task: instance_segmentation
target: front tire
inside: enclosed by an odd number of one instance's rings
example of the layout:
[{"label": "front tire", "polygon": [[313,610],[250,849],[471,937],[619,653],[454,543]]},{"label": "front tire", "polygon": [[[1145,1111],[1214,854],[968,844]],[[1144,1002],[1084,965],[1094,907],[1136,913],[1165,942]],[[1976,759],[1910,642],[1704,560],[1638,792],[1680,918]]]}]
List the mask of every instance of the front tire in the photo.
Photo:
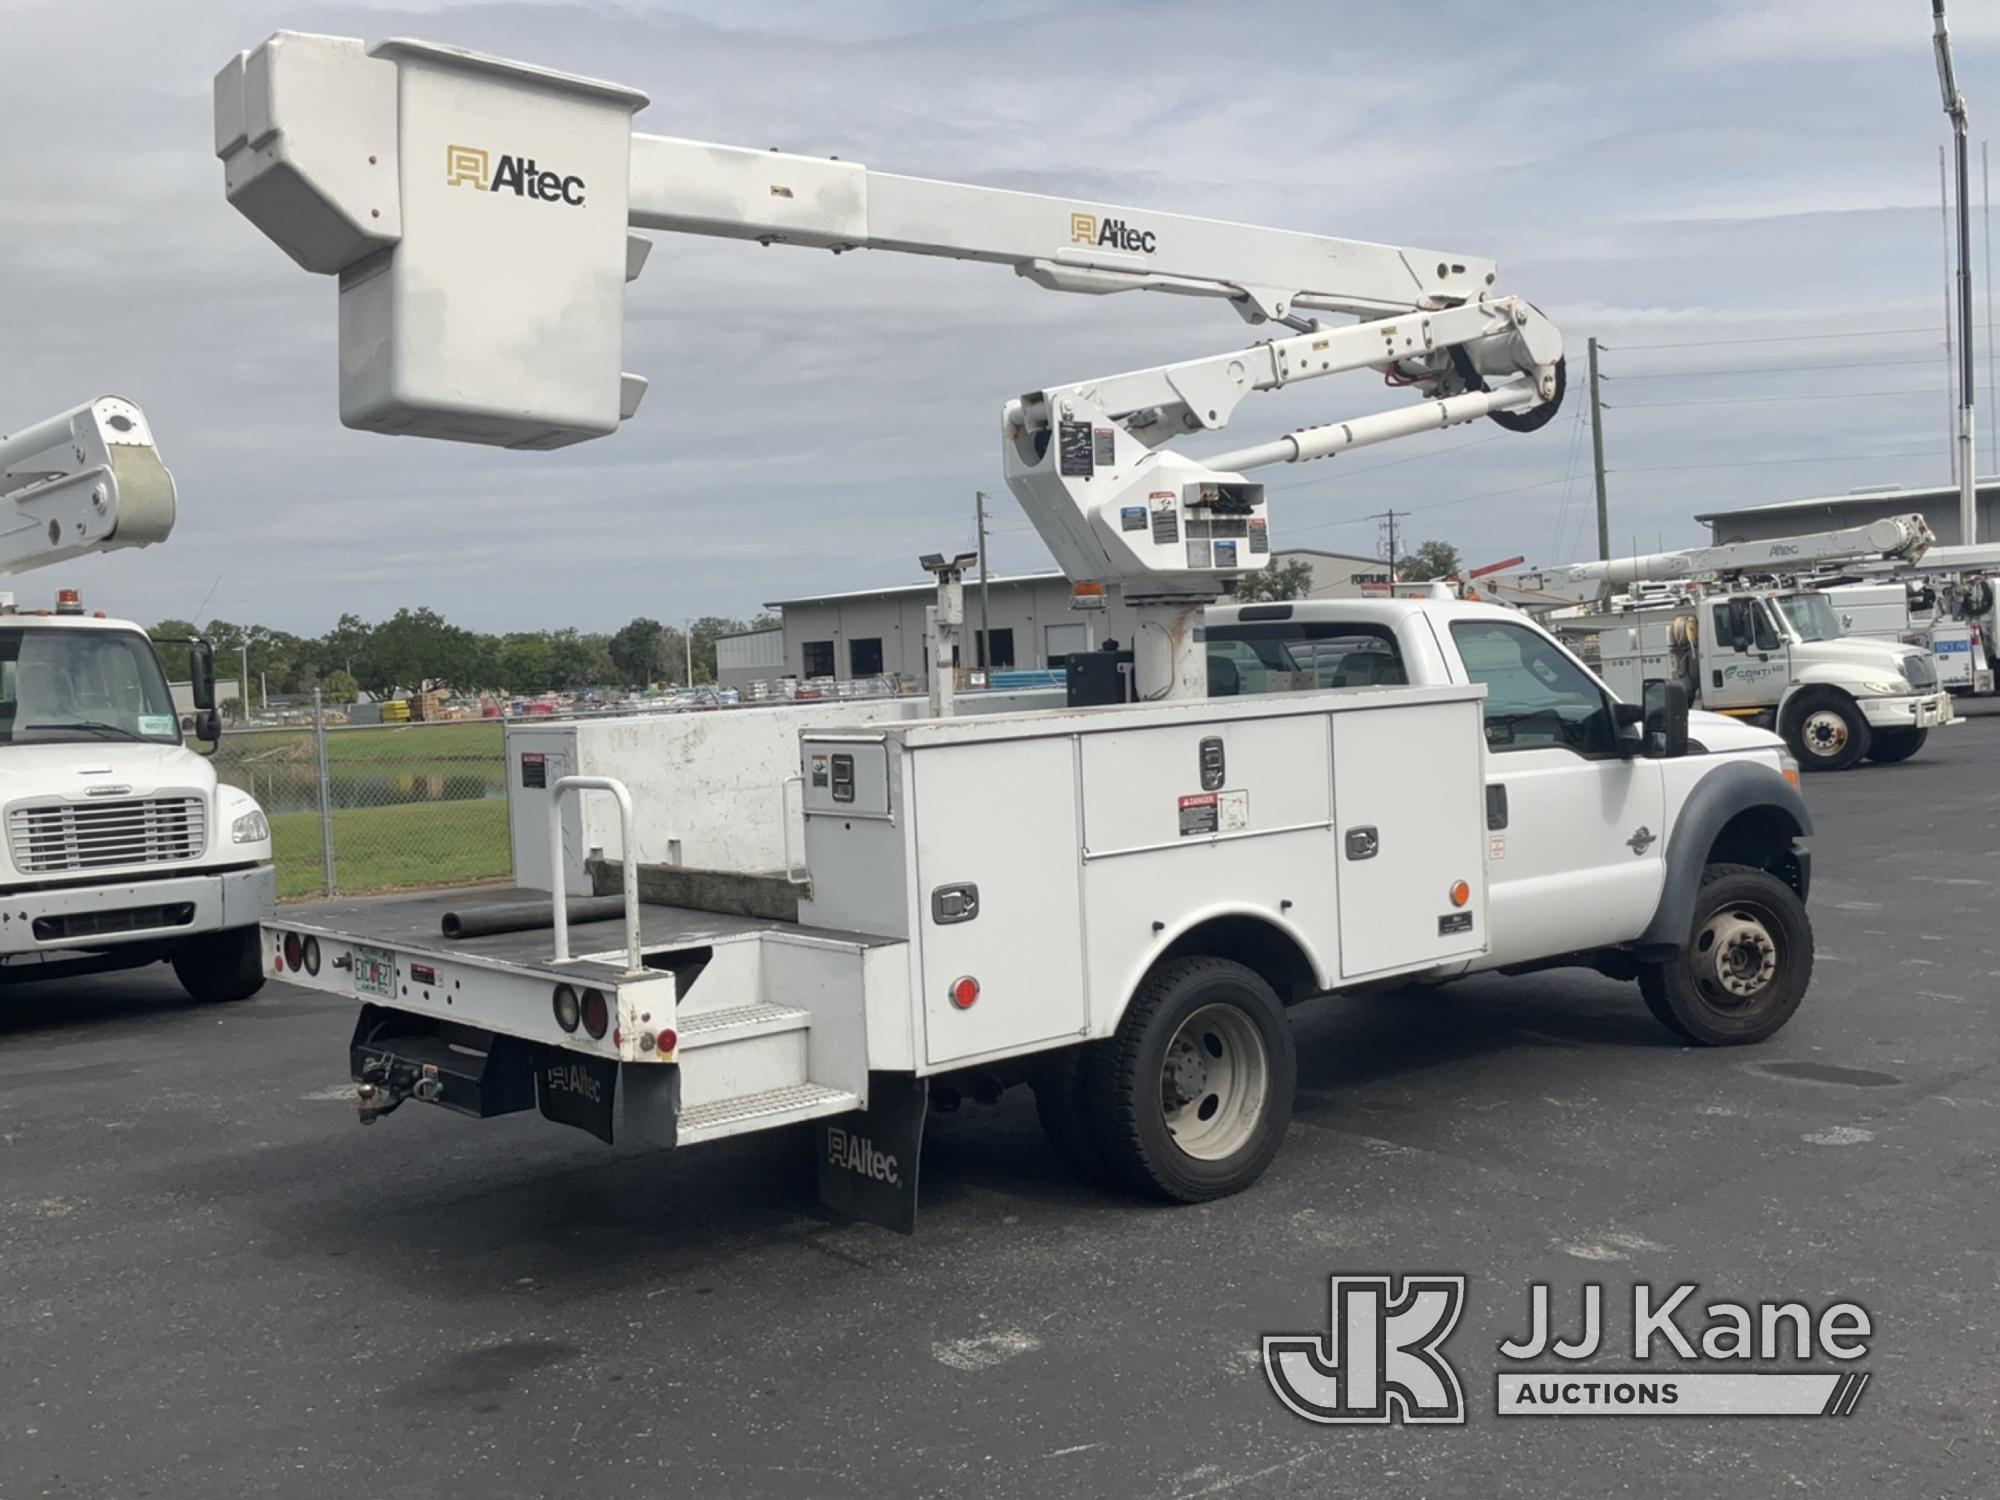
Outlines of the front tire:
[{"label": "front tire", "polygon": [[1140,1194],[1180,1203],[1207,1201],[1240,1192],[1258,1180],[1281,1145],[1291,1116],[1296,1079],[1296,1054],[1291,1028],[1276,993],[1258,974],[1240,963],[1213,957],[1186,957],[1162,961],[1140,986],[1113,1038],[1085,1054],[1085,1085],[1098,1148],[1112,1176]]},{"label": "front tire", "polygon": [[1906,728],[1874,730],[1869,755],[1870,760],[1878,764],[1895,764],[1909,759],[1921,749],[1928,737],[1928,728]]},{"label": "front tire", "polygon": [[172,965],[177,978],[190,997],[200,1003],[227,1003],[249,998],[261,989],[265,981],[260,930],[254,926],[200,935],[183,942],[173,954]]},{"label": "front tire", "polygon": [[1849,769],[1870,753],[1872,741],[1871,728],[1853,700],[1841,692],[1825,688],[1810,688],[1800,691],[1786,710],[1782,735],[1805,771],[1835,771]]},{"label": "front tire", "polygon": [[1783,1027],[1800,1006],[1811,977],[1814,949],[1812,927],[1803,902],[1788,884],[1760,869],[1720,863],[1705,870],[1688,941],[1681,953],[1665,963],[1640,966],[1640,991],[1650,1011],[1671,1031],[1700,1046],[1742,1045],[1762,1042]]}]

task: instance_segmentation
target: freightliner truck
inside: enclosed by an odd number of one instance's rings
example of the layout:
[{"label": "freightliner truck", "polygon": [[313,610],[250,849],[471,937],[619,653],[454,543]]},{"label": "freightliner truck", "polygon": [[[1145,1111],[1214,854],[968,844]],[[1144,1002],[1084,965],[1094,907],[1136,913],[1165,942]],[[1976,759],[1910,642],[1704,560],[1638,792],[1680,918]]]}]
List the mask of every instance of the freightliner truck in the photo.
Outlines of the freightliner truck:
[{"label": "freightliner truck", "polygon": [[[169,962],[189,995],[206,1002],[245,999],[264,983],[257,925],[275,908],[268,819],[251,795],[219,782],[209,758],[191,747],[153,643],[137,624],[86,611],[79,591],[64,587],[49,608],[17,608],[13,594],[0,594],[0,970],[0,984]],[[0,537],[0,567],[11,574],[162,539],[173,524],[174,491],[142,413],[131,403],[108,396],[14,434],[0,435],[0,503],[10,523]],[[212,651],[204,641],[186,646],[196,739],[218,739]]]}]

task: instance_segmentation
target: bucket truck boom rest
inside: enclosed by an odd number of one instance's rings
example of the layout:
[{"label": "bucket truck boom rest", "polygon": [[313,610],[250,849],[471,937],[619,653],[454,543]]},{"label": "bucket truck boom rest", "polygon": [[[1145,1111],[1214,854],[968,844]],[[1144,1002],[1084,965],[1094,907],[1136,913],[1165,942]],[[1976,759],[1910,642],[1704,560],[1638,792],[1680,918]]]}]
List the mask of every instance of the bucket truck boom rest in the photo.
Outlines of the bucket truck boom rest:
[{"label": "bucket truck boom rest", "polygon": [[[649,101],[634,89],[428,43],[394,39],[367,50],[358,40],[283,32],[233,59],[216,78],[216,144],[230,201],[306,269],[339,276],[341,419],[359,429],[545,449],[606,435],[635,412],[647,382],[622,371],[624,292],[651,248],[633,227],[843,251],[870,249],[998,263],[1050,290],[1101,295],[1138,289],[1225,300],[1251,324],[1278,323],[1285,335],[1249,348],[1029,393],[1005,404],[1001,436],[1007,481],[1059,564],[1074,582],[1117,585],[1142,614],[1136,676],[1143,697],[1202,696],[1204,662],[1191,623],[1229,579],[1267,566],[1269,519],[1264,488],[1241,474],[1488,416],[1521,431],[1545,424],[1564,394],[1560,334],[1526,301],[1498,293],[1493,263],[1461,254],[1382,245],[885,173],[852,162],[633,133],[630,117]],[[1328,424],[1200,461],[1165,448],[1171,438],[1224,428],[1246,394],[1368,366],[1427,398],[1419,405]],[[1360,320],[1323,327],[1318,312]]]}]

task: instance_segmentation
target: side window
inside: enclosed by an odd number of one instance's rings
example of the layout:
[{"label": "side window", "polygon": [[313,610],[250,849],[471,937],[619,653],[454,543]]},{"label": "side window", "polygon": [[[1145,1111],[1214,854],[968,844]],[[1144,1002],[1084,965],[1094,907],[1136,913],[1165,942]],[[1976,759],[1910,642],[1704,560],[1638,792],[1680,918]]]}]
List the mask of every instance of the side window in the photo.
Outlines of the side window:
[{"label": "side window", "polygon": [[[1754,631],[1753,649],[1760,651],[1775,651],[1781,649],[1781,643],[1764,605],[1760,602],[1753,607]],[[1719,649],[1730,650],[1732,639],[1726,601],[1712,605],[1713,639]]]},{"label": "side window", "polygon": [[1542,635],[1526,627],[1502,621],[1462,620],[1452,623],[1452,636],[1471,681],[1487,686],[1484,708],[1487,745],[1493,751],[1559,746],[1586,756],[1612,755],[1617,752],[1616,733],[1606,693],[1601,686]]},{"label": "side window", "polygon": [[1206,634],[1211,696],[1249,695],[1405,684],[1408,680],[1393,632],[1384,625],[1327,621],[1259,621],[1210,626]]}]

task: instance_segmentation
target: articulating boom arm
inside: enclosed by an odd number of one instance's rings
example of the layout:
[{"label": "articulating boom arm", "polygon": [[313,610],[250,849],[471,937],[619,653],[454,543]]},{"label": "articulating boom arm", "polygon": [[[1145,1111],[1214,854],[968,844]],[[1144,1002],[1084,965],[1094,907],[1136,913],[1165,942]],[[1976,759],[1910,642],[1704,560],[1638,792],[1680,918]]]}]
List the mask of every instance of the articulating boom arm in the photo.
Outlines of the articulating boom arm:
[{"label": "articulating boom arm", "polygon": [[144,417],[137,405],[116,397],[103,397],[13,434],[0,434],[0,573],[12,574],[52,565],[87,553],[147,545],[165,539],[174,523],[176,494],[173,479],[160,460]]},{"label": "articulating boom arm", "polygon": [[1546,571],[1546,577],[1570,583],[1599,582],[1613,585],[1701,578],[1713,579],[1755,575],[1792,574],[1823,564],[1876,558],[1910,560],[1922,557],[1935,538],[1922,514],[1908,514],[1849,528],[1788,537],[1581,563]]},{"label": "articulating boom arm", "polygon": [[[633,227],[826,249],[891,251],[1002,264],[1047,289],[1092,294],[1147,290],[1225,299],[1251,324],[1277,322],[1290,332],[1247,349],[1032,393],[1008,404],[1001,429],[1008,483],[1072,580],[1119,584],[1128,598],[1185,603],[1219,594],[1228,578],[1265,567],[1270,553],[1263,490],[1238,471],[1315,457],[1488,415],[1519,431],[1545,424],[1564,394],[1561,335],[1530,303],[1497,292],[1488,260],[877,172],[857,163],[633,133],[632,115],[649,101],[630,88],[422,42],[382,43],[282,32],[230,61],[216,78],[216,144],[230,201],[305,269],[340,276],[340,415],[353,428],[531,448],[553,448],[607,434],[637,410],[646,382],[622,371],[624,286],[642,272],[650,246]],[[1176,435],[1221,429],[1247,393],[1366,366],[1426,398],[1412,406],[1313,428],[1199,462],[1163,448]],[[1320,311],[1361,320],[1326,328],[1304,316]]]}]

